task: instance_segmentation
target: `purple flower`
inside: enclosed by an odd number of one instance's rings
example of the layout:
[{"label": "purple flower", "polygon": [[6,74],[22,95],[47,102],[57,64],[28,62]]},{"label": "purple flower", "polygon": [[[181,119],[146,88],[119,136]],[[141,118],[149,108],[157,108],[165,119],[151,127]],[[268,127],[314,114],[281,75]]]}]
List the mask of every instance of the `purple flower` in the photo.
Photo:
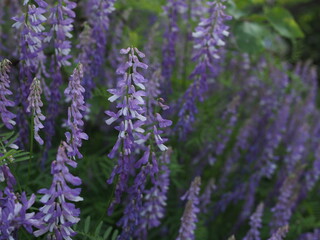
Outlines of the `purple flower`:
[{"label": "purple flower", "polygon": [[108,90],[112,95],[109,99],[110,102],[118,101],[117,108],[120,109],[116,112],[107,111],[105,112],[110,118],[105,122],[109,125],[117,120],[121,120],[119,124],[116,128],[119,132],[118,138],[116,143],[108,156],[111,158],[118,157],[118,162],[113,171],[108,181],[111,185],[115,176],[119,174],[119,180],[116,187],[115,198],[114,203],[109,210],[112,211],[112,208],[115,203],[120,203],[121,194],[127,189],[127,183],[132,167],[134,163],[133,156],[135,142],[141,140],[141,134],[145,132],[142,127],[147,118],[144,115],[145,111],[144,107],[145,103],[144,96],[146,95],[145,90],[145,84],[147,81],[137,70],[141,68],[146,70],[148,66],[138,60],[146,56],[136,48],[127,48],[120,51],[121,54],[128,55],[128,60],[117,68],[117,74],[123,76],[119,79],[117,88]]},{"label": "purple flower", "polygon": [[225,1],[216,1],[214,2],[208,2],[209,8],[209,18],[203,18],[198,25],[192,35],[194,39],[194,55],[192,59],[197,62],[197,64],[190,77],[194,79],[194,81],[189,87],[183,97],[183,105],[179,112],[179,121],[177,126],[181,129],[181,137],[185,137],[186,134],[191,131],[191,126],[195,120],[195,116],[197,112],[196,101],[198,100],[203,101],[203,97],[208,88],[207,78],[210,77],[215,76],[217,71],[216,66],[216,60],[220,60],[220,56],[219,52],[221,47],[225,46],[225,37],[229,36],[228,28],[224,22],[232,18],[224,13],[225,6],[221,3]]},{"label": "purple flower", "polygon": [[19,129],[21,144],[26,144],[28,141],[28,124],[25,122],[28,115],[26,111],[28,104],[27,99],[30,93],[30,87],[35,76],[36,77],[41,80],[41,74],[46,72],[45,65],[46,57],[43,52],[45,36],[46,36],[44,24],[47,20],[44,15],[46,12],[45,7],[48,5],[43,1],[37,1],[38,7],[28,1],[23,2],[27,5],[27,11],[20,16],[17,16],[12,18],[15,22],[12,27],[16,29],[19,37],[19,58],[20,62],[19,77],[21,79],[19,88],[20,92],[18,100],[24,108],[18,112],[17,118],[17,122],[19,126]]},{"label": "purple flower", "polygon": [[21,197],[17,197],[17,195],[10,188],[6,187],[3,192],[0,189],[0,197],[1,201],[0,210],[0,239],[3,240],[13,239],[17,239],[17,232],[19,228],[23,226],[30,234],[33,231],[32,226],[38,227],[40,223],[35,217],[35,212],[28,212],[28,211],[35,201],[35,196],[33,193],[28,201],[25,192],[22,193]]},{"label": "purple flower", "polygon": [[14,192],[14,186],[16,185],[16,181],[9,168],[7,165],[2,165],[0,168],[0,183],[5,181],[7,185],[4,190],[0,189],[0,240],[17,239],[17,232],[19,228],[23,226],[31,234],[33,230],[32,227],[39,227],[40,223],[35,216],[34,212],[28,212],[35,200],[35,196],[33,193],[28,201],[25,191],[20,195]]},{"label": "purple flower", "polygon": [[7,128],[9,129],[13,129],[13,127],[16,123],[13,119],[15,118],[15,114],[11,113],[7,108],[8,107],[13,107],[15,104],[11,101],[7,99],[7,95],[12,95],[12,93],[9,89],[10,85],[10,81],[9,77],[10,67],[11,62],[9,60],[5,59],[0,63],[0,114],[2,121]]},{"label": "purple flower", "polygon": [[79,188],[72,189],[68,185],[79,186],[81,183],[81,179],[72,175],[69,171],[67,164],[74,168],[77,166],[77,163],[69,158],[66,153],[67,143],[63,142],[59,147],[56,160],[52,162],[51,169],[51,173],[53,176],[52,186],[48,189],[42,189],[38,191],[43,195],[39,202],[45,205],[41,207],[38,216],[42,223],[34,233],[36,237],[47,234],[48,239],[58,239],[56,240],[69,239],[76,234],[71,227],[79,221],[79,217],[80,211],[75,206],[74,202],[82,201],[84,199],[79,196],[81,189]]},{"label": "purple flower", "polygon": [[244,240],[260,240],[260,230],[262,226],[262,217],[264,206],[262,202],[261,204],[259,204],[256,210],[252,215],[250,218],[250,229],[247,234],[243,239]]},{"label": "purple flower", "polygon": [[104,62],[107,39],[107,34],[109,30],[110,14],[115,10],[114,5],[115,0],[89,0],[87,4],[88,14],[88,22],[85,26],[84,32],[81,34],[80,43],[78,46],[82,51],[79,56],[79,60],[84,66],[84,72],[83,85],[86,90],[86,94],[85,98],[89,98],[94,85],[93,79],[98,76],[102,69],[101,67]]},{"label": "purple flower", "polygon": [[283,183],[280,189],[280,191],[278,199],[276,204],[271,210],[273,213],[273,217],[271,221],[270,222],[271,229],[271,233],[276,233],[277,229],[281,227],[289,224],[289,221],[292,215],[292,211],[295,204],[298,196],[297,189],[298,184],[297,184],[302,171],[300,169],[299,171],[288,176]]},{"label": "purple flower", "polygon": [[216,190],[216,186],[214,180],[215,179],[210,179],[203,193],[200,197],[200,206],[201,212],[205,213],[207,212],[207,208],[208,206],[211,202],[212,193]]},{"label": "purple flower", "polygon": [[179,231],[179,235],[176,240],[180,240],[189,239],[191,240],[195,238],[194,233],[198,219],[197,220],[197,215],[200,211],[198,207],[199,202],[199,198],[198,198],[200,190],[200,186],[201,182],[200,177],[196,177],[192,183],[191,184],[190,189],[180,198],[183,200],[187,200],[187,202],[183,215],[181,219],[181,225]]},{"label": "purple flower", "polygon": [[280,240],[284,239],[289,229],[288,225],[278,228],[278,230],[273,234],[272,235],[268,240]]},{"label": "purple flower", "polygon": [[44,143],[39,134],[40,129],[44,128],[43,124],[40,122],[45,120],[45,116],[41,113],[41,108],[43,105],[41,98],[42,90],[40,82],[37,78],[34,78],[34,79],[30,87],[30,93],[28,99],[29,105],[26,112],[30,112],[32,110],[34,125],[34,137],[39,144],[41,145]]},{"label": "purple flower", "polygon": [[135,235],[139,236],[139,239],[147,239],[147,234],[149,229],[154,228],[159,226],[161,222],[159,221],[164,217],[167,198],[167,194],[169,187],[170,180],[169,175],[170,177],[170,171],[168,167],[170,160],[171,150],[163,153],[161,158],[162,164],[160,167],[158,177],[152,188],[148,190],[145,190],[144,195],[144,202],[140,214],[140,224],[138,229],[135,234]]},{"label": "purple flower", "polygon": [[84,124],[83,119],[83,114],[86,110],[86,106],[84,100],[84,95],[85,89],[81,85],[81,81],[83,77],[83,67],[81,63],[77,68],[75,68],[73,73],[70,78],[69,84],[64,93],[66,94],[67,100],[71,100],[71,105],[68,109],[68,116],[67,127],[72,131],[66,133],[67,142],[70,147],[71,148],[67,148],[69,158],[70,157],[75,157],[82,158],[82,156],[78,149],[78,148],[82,146],[82,140],[88,140],[88,135],[82,131],[81,127],[82,128]]},{"label": "purple flower", "polygon": [[185,11],[187,7],[184,0],[168,0],[166,5],[163,7],[164,11],[168,18],[168,25],[164,34],[164,39],[166,40],[163,45],[162,52],[162,75],[166,81],[165,88],[171,87],[170,82],[174,66],[176,62],[176,58],[175,49],[179,31],[178,22],[178,14]]},{"label": "purple flower", "polygon": [[50,12],[49,21],[52,25],[51,31],[49,35],[47,40],[53,39],[55,51],[55,55],[58,67],[65,66],[70,66],[71,64],[69,60],[71,57],[70,53],[71,49],[71,41],[68,39],[72,38],[73,24],[75,16],[75,12],[72,10],[76,7],[76,3],[68,0],[58,0],[58,2],[55,6],[51,8]]}]

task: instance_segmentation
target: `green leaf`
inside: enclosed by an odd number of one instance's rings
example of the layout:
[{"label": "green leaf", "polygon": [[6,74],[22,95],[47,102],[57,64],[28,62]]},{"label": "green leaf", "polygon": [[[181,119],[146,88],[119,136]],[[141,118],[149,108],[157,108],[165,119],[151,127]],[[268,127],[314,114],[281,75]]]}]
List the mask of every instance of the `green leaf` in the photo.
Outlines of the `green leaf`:
[{"label": "green leaf", "polygon": [[275,7],[271,9],[265,9],[265,14],[267,19],[275,30],[281,35],[285,37],[294,39],[295,38],[303,38],[304,34],[297,23],[296,22],[290,12],[284,8],[280,7]]},{"label": "green leaf", "polygon": [[244,22],[236,26],[234,31],[236,40],[238,46],[241,51],[246,52],[252,54],[261,52],[264,48],[264,44],[263,40],[268,30],[262,25],[255,23],[248,22]]},{"label": "green leaf", "polygon": [[109,227],[104,234],[103,237],[104,240],[107,240],[112,230],[112,227]]},{"label": "green leaf", "polygon": [[101,228],[103,224],[103,222],[100,222],[96,229],[95,230],[95,234],[94,234],[97,238],[99,236],[101,229]]},{"label": "green leaf", "polygon": [[232,16],[233,18],[237,20],[244,16],[248,15],[248,12],[244,10],[239,8],[235,3],[233,0],[231,0],[227,2],[227,8],[228,6],[227,10],[228,14]]},{"label": "green leaf", "polygon": [[112,240],[116,240],[116,239],[118,235],[118,230],[115,230],[112,236]]},{"label": "green leaf", "polygon": [[88,216],[85,221],[84,230],[85,233],[88,233],[89,231],[90,226],[91,218],[92,217]]}]

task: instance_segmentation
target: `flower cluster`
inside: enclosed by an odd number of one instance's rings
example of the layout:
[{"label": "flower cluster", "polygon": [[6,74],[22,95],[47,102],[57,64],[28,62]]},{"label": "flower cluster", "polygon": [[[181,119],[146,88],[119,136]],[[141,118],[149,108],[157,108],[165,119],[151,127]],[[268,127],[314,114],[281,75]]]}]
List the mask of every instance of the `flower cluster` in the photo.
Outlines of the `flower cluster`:
[{"label": "flower cluster", "polygon": [[34,125],[34,137],[39,144],[41,145],[44,143],[42,139],[39,135],[39,133],[40,129],[44,128],[43,124],[40,122],[45,120],[45,116],[41,113],[41,108],[43,105],[41,98],[42,90],[40,82],[37,78],[34,78],[34,79],[30,87],[30,94],[28,98],[29,105],[26,112],[30,112],[32,110]]},{"label": "flower cluster", "polygon": [[261,239],[260,236],[260,230],[259,230],[262,226],[262,217],[264,206],[262,202],[261,204],[259,204],[256,210],[250,218],[250,229],[243,240],[257,240]]},{"label": "flower cluster", "polygon": [[204,94],[208,89],[208,77],[215,77],[218,70],[214,61],[220,58],[219,52],[221,47],[225,46],[226,44],[224,39],[229,35],[228,29],[229,27],[225,25],[225,21],[231,19],[231,17],[225,14],[225,7],[223,4],[224,1],[216,1],[212,2],[208,2],[209,8],[209,18],[203,18],[200,22],[192,35],[194,39],[194,52],[193,61],[198,62],[190,77],[195,79],[194,81],[189,87],[183,97],[183,104],[179,112],[179,117],[180,119],[178,125],[180,127],[182,138],[187,133],[191,131],[191,125],[195,120],[195,116],[197,112],[196,101],[198,100],[203,101]]},{"label": "flower cluster", "polygon": [[52,162],[51,169],[51,173],[53,176],[52,186],[48,189],[42,189],[38,192],[43,195],[40,201],[44,206],[39,209],[40,211],[37,217],[42,221],[39,229],[33,233],[37,237],[47,233],[48,239],[71,239],[75,234],[71,227],[80,220],[79,216],[80,212],[75,206],[74,202],[78,202],[83,200],[83,198],[79,196],[81,189],[79,188],[72,188],[68,185],[79,186],[81,183],[81,179],[71,174],[67,166],[68,165],[74,168],[78,165],[76,162],[68,157],[66,151],[68,147],[67,143],[62,142],[58,150],[57,156],[56,160]]},{"label": "flower cluster", "polygon": [[196,228],[196,224],[198,220],[197,215],[200,211],[198,207],[199,201],[198,194],[199,196],[201,182],[200,177],[196,177],[192,183],[191,184],[190,189],[180,198],[183,200],[187,200],[187,202],[183,215],[181,219],[181,224],[179,232],[179,237],[178,235],[177,240],[190,239],[195,239],[194,232]]},{"label": "flower cluster", "polygon": [[143,106],[145,102],[143,98],[145,95],[145,88],[144,84],[148,81],[137,71],[139,68],[146,69],[149,67],[138,59],[146,56],[136,48],[129,48],[120,50],[120,54],[128,55],[128,60],[117,69],[117,73],[123,77],[119,80],[117,88],[108,90],[112,95],[109,99],[110,102],[118,101],[117,109],[120,109],[116,112],[108,111],[105,112],[110,118],[105,122],[109,125],[119,119],[121,122],[116,128],[119,132],[118,138],[116,143],[108,156],[111,158],[117,156],[119,160],[112,173],[108,181],[110,185],[113,181],[115,176],[118,175],[121,180],[117,183],[115,199],[115,203],[120,203],[121,194],[127,189],[127,184],[130,173],[130,169],[135,165],[133,156],[135,142],[140,140],[141,134],[145,131],[141,128],[147,118],[143,115],[145,111]]},{"label": "flower cluster", "polygon": [[13,119],[15,118],[15,114],[14,114],[7,109],[7,107],[13,107],[15,103],[7,99],[7,95],[12,95],[12,93],[9,89],[10,85],[10,80],[9,76],[10,68],[10,61],[6,59],[4,59],[4,60],[0,62],[0,114],[2,121],[4,124],[8,129],[12,129],[15,124],[16,124],[14,120]]},{"label": "flower cluster", "polygon": [[81,86],[81,81],[83,77],[83,67],[80,63],[74,71],[70,78],[69,84],[64,93],[66,94],[67,100],[71,100],[71,105],[68,109],[68,116],[67,127],[72,131],[66,133],[67,143],[71,146],[67,149],[68,151],[68,156],[82,158],[82,154],[79,152],[78,148],[82,146],[82,140],[88,140],[88,135],[82,131],[81,126],[82,128],[84,124],[83,120],[83,114],[86,110],[86,107],[84,99],[84,95],[85,89]]},{"label": "flower cluster", "polygon": [[31,208],[35,201],[36,196],[33,193],[28,200],[25,191],[20,194],[14,192],[14,187],[16,184],[16,179],[12,174],[9,167],[6,165],[2,165],[0,168],[0,182],[5,182],[7,186],[3,189],[4,190],[0,189],[0,197],[1,201],[0,208],[0,240],[17,239],[17,231],[23,226],[30,234],[33,231],[32,226],[36,227],[40,225],[40,221],[35,217],[35,212],[29,212],[30,207]]},{"label": "flower cluster", "polygon": [[57,4],[50,11],[49,21],[52,26],[51,32],[48,37],[48,40],[53,39],[55,51],[55,55],[57,63],[59,67],[64,66],[70,66],[71,64],[69,60],[71,57],[70,53],[71,49],[71,41],[69,40],[72,36],[71,32],[73,31],[73,22],[75,17],[75,13],[73,10],[76,6],[75,2],[67,0],[59,0]]}]

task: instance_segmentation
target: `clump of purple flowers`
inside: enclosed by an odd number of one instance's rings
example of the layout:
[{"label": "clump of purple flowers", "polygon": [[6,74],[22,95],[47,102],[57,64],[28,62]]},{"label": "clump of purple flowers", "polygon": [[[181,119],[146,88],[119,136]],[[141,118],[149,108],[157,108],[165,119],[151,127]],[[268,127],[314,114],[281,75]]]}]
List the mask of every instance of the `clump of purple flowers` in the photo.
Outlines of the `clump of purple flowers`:
[{"label": "clump of purple flowers", "polygon": [[190,189],[180,198],[183,200],[187,200],[187,201],[183,215],[181,219],[181,225],[179,231],[179,235],[177,238],[177,240],[191,239],[195,239],[194,232],[196,228],[196,224],[198,220],[197,215],[200,211],[198,207],[199,203],[199,196],[201,180],[200,177],[196,177],[192,183],[191,184]]},{"label": "clump of purple flowers", "polygon": [[10,85],[10,77],[9,79],[10,66],[11,62],[7,59],[4,59],[4,60],[0,62],[0,114],[2,121],[4,124],[8,129],[12,129],[15,124],[16,124],[14,120],[13,119],[15,118],[15,114],[14,114],[7,109],[7,107],[13,107],[15,104],[6,97],[13,94],[12,93],[9,89]]},{"label": "clump of purple flowers", "polygon": [[183,137],[192,130],[192,125],[195,120],[195,116],[197,112],[196,100],[203,101],[204,95],[208,89],[208,78],[212,78],[215,77],[218,71],[215,60],[220,59],[220,48],[226,46],[225,39],[229,34],[228,28],[225,24],[225,21],[231,19],[231,17],[225,14],[225,7],[223,4],[224,1],[216,1],[212,2],[208,2],[209,8],[209,18],[203,18],[198,25],[192,35],[194,39],[194,54],[192,60],[198,62],[190,77],[194,80],[185,93],[183,97],[183,101],[182,106],[179,112],[179,119],[178,126],[181,130],[181,136]]},{"label": "clump of purple flowers", "polygon": [[63,141],[59,147],[56,160],[52,162],[51,169],[51,173],[53,176],[52,186],[48,189],[42,189],[38,192],[43,195],[40,201],[44,206],[41,207],[38,216],[41,221],[41,224],[38,230],[33,233],[36,237],[47,234],[48,239],[69,239],[76,234],[71,227],[80,220],[79,216],[80,212],[75,206],[74,202],[78,202],[84,200],[80,195],[81,188],[72,188],[68,185],[77,186],[81,185],[81,179],[73,175],[69,172],[68,165],[74,168],[78,165],[76,162],[68,157],[66,150],[69,146]]},{"label": "clump of purple flowers", "polygon": [[41,108],[43,105],[41,98],[42,90],[40,81],[36,78],[35,77],[30,87],[30,94],[28,98],[29,105],[27,109],[27,113],[28,112],[32,111],[33,120],[34,124],[34,137],[41,146],[44,143],[42,139],[39,134],[40,129],[44,128],[43,124],[40,122],[45,120],[45,116],[41,113]]},{"label": "clump of purple flowers", "polygon": [[255,212],[254,212],[250,218],[250,229],[243,240],[260,240],[260,230],[262,226],[262,217],[264,206],[264,204],[262,203],[260,204],[259,204]]},{"label": "clump of purple flowers", "polygon": [[71,105],[68,109],[68,115],[67,126],[72,132],[66,132],[67,143],[71,147],[68,147],[68,156],[73,157],[82,158],[82,154],[79,151],[79,149],[82,145],[82,140],[88,140],[88,135],[83,132],[82,128],[84,124],[83,119],[83,114],[87,108],[85,104],[84,97],[85,88],[81,86],[81,81],[83,78],[83,67],[80,63],[74,71],[70,78],[69,84],[64,93],[66,94],[67,100],[71,100]]},{"label": "clump of purple flowers", "polygon": [[130,173],[130,169],[133,169],[135,162],[133,157],[135,142],[139,141],[144,130],[145,129],[141,128],[146,120],[144,107],[145,101],[143,98],[145,95],[145,83],[148,81],[137,71],[139,68],[146,69],[149,67],[138,59],[146,56],[136,48],[129,48],[120,50],[120,53],[128,56],[128,60],[117,69],[117,74],[121,76],[117,88],[108,90],[112,95],[109,99],[110,102],[118,101],[117,109],[120,109],[116,112],[108,111],[105,112],[110,118],[105,122],[109,125],[119,119],[120,123],[116,128],[119,132],[117,141],[112,150],[108,155],[111,159],[117,156],[118,162],[113,171],[108,181],[109,185],[113,182],[116,175],[120,176],[117,185],[115,195],[115,203],[120,203],[120,199],[123,192],[127,190],[127,184]]}]

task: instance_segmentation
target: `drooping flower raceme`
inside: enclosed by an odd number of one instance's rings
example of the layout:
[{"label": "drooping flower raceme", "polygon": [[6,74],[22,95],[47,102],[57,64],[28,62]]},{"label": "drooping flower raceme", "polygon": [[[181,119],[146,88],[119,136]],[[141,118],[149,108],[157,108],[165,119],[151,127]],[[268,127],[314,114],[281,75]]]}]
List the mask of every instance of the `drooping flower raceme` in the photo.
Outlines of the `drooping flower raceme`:
[{"label": "drooping flower raceme", "polygon": [[34,233],[36,237],[47,234],[47,239],[55,239],[60,240],[65,239],[69,239],[76,234],[71,227],[79,221],[79,217],[80,211],[75,206],[74,202],[78,202],[83,200],[83,198],[79,196],[81,189],[77,188],[73,189],[68,185],[79,186],[81,183],[81,179],[72,175],[69,171],[67,164],[68,165],[75,168],[78,164],[67,156],[66,149],[69,146],[63,141],[59,147],[56,160],[52,162],[51,169],[51,173],[53,176],[52,186],[48,189],[42,189],[38,191],[43,195],[39,202],[45,205],[41,207],[38,216],[42,223]]},{"label": "drooping flower raceme", "polygon": [[33,230],[31,226],[38,227],[40,223],[35,217],[35,212],[28,212],[28,211],[35,201],[36,196],[33,193],[28,200],[25,192],[23,192],[19,198],[19,195],[13,192],[14,191],[7,186],[4,191],[0,190],[1,205],[0,208],[0,240],[17,239],[17,232],[19,228],[24,227],[31,234]]},{"label": "drooping flower raceme", "polygon": [[16,184],[16,180],[10,170],[9,166],[5,164],[0,167],[0,182],[5,182],[6,185],[4,189],[0,189],[0,197],[1,201],[0,206],[0,240],[17,239],[17,232],[19,228],[23,227],[31,234],[33,230],[32,227],[39,227],[40,223],[35,216],[35,212],[30,212],[29,210],[32,206],[36,198],[33,193],[28,200],[25,191],[21,195],[14,192],[14,187]]},{"label": "drooping flower raceme", "polygon": [[193,240],[195,237],[194,232],[196,228],[196,224],[198,220],[197,215],[200,211],[198,207],[199,203],[199,199],[198,196],[199,196],[201,180],[200,177],[196,177],[193,182],[192,182],[189,190],[183,195],[181,199],[183,200],[187,200],[187,202],[183,215],[181,219],[181,225],[179,231],[179,235],[176,240],[181,240],[188,239]]},{"label": "drooping flower raceme", "polygon": [[149,229],[159,226],[163,217],[164,217],[167,198],[167,193],[169,189],[170,177],[170,171],[168,166],[170,159],[171,152],[170,150],[163,153],[161,159],[161,163],[158,176],[152,188],[145,191],[144,201],[142,209],[140,213],[141,217],[140,221],[141,223],[138,231],[141,239],[147,239],[147,233]]},{"label": "drooping flower raceme", "polygon": [[135,142],[140,140],[137,134],[145,131],[141,128],[146,120],[144,106],[145,102],[143,98],[145,95],[145,83],[148,81],[137,71],[139,68],[146,69],[149,67],[138,59],[146,56],[136,48],[130,48],[120,50],[120,53],[128,56],[128,60],[117,69],[117,74],[121,76],[117,88],[108,90],[112,95],[109,99],[110,102],[118,101],[117,108],[120,109],[116,112],[108,111],[105,112],[110,118],[105,122],[109,125],[115,121],[120,120],[119,124],[116,128],[119,132],[117,141],[108,156],[111,158],[118,157],[118,162],[113,171],[108,181],[109,185],[113,182],[116,175],[118,175],[119,179],[117,183],[114,203],[111,207],[111,211],[114,204],[119,203],[122,193],[127,190],[128,179],[131,171],[130,169],[134,169],[135,162],[133,156]]},{"label": "drooping flower raceme", "polygon": [[102,66],[105,60],[105,54],[107,39],[107,35],[109,28],[110,17],[111,13],[115,10],[114,6],[115,0],[89,0],[86,5],[88,10],[88,22],[86,23],[84,31],[81,36],[80,42],[78,46],[82,51],[79,56],[79,60],[84,66],[84,72],[83,85],[86,90],[85,99],[89,98],[92,90],[95,85],[93,80],[102,70],[101,66]]},{"label": "drooping flower raceme", "polygon": [[7,107],[13,107],[15,103],[7,99],[7,95],[12,95],[12,93],[9,89],[10,85],[10,77],[9,79],[10,66],[11,62],[9,60],[5,59],[0,63],[0,115],[3,123],[8,129],[12,129],[15,124],[16,124],[14,120],[13,119],[15,118],[15,114],[14,114],[7,109]]},{"label": "drooping flower raceme", "polygon": [[52,25],[51,31],[48,37],[49,39],[53,39],[55,51],[55,55],[57,60],[58,67],[65,66],[70,66],[71,64],[69,60],[71,57],[70,53],[71,49],[71,42],[69,39],[73,37],[71,33],[73,30],[73,22],[75,17],[75,13],[73,10],[76,6],[75,2],[67,0],[58,0],[58,2],[50,11],[49,21]]},{"label": "drooping flower raceme", "polygon": [[84,124],[83,120],[83,114],[86,110],[86,107],[84,99],[84,95],[85,89],[81,85],[81,81],[83,77],[83,67],[80,63],[77,68],[75,68],[73,73],[70,78],[69,84],[64,93],[66,94],[67,100],[71,100],[71,105],[68,109],[68,116],[67,127],[72,131],[66,133],[67,142],[69,146],[67,149],[69,157],[75,157],[82,158],[82,154],[79,152],[78,148],[82,146],[82,140],[88,140],[88,135],[82,131],[81,127],[82,128]]},{"label": "drooping flower raceme", "polygon": [[162,53],[163,57],[162,62],[162,75],[165,80],[165,87],[171,87],[170,82],[172,73],[176,60],[175,52],[176,44],[178,37],[179,30],[178,23],[178,14],[184,12],[187,8],[186,4],[184,0],[167,0],[167,4],[163,7],[164,11],[168,18],[168,25],[164,34],[164,38],[167,41],[163,45]]},{"label": "drooping flower raceme", "polygon": [[30,94],[28,98],[29,105],[27,109],[27,113],[32,111],[33,116],[34,128],[34,137],[37,142],[41,145],[44,143],[42,139],[39,134],[40,129],[44,128],[43,124],[40,122],[45,120],[45,116],[43,115],[41,111],[41,107],[43,106],[41,99],[42,90],[40,81],[36,78],[35,77],[30,87]]},{"label": "drooping flower raceme", "polygon": [[179,119],[178,126],[181,130],[181,136],[184,137],[186,133],[190,132],[192,123],[195,121],[195,116],[197,112],[196,101],[198,100],[203,101],[203,97],[208,88],[208,77],[214,77],[218,70],[216,66],[215,61],[220,59],[219,51],[225,44],[225,37],[229,36],[228,28],[225,24],[225,21],[232,18],[224,13],[225,7],[223,4],[224,0],[220,1],[208,2],[209,8],[209,18],[203,18],[200,22],[192,35],[194,39],[194,54],[192,60],[198,62],[190,77],[194,79],[194,81],[189,87],[183,97],[183,104],[179,112]]},{"label": "drooping flower raceme", "polygon": [[256,210],[250,218],[250,229],[247,234],[243,240],[260,240],[260,229],[262,226],[262,217],[264,206],[262,202],[261,204],[259,204]]},{"label": "drooping flower raceme", "polygon": [[268,240],[283,240],[285,237],[289,229],[288,225],[285,225],[285,226],[278,228],[278,230],[273,234],[272,235]]},{"label": "drooping flower raceme", "polygon": [[28,117],[26,110],[28,106],[27,98],[28,98],[30,91],[30,87],[34,77],[36,77],[41,80],[42,75],[45,71],[45,65],[46,57],[43,51],[44,47],[44,42],[46,34],[44,24],[47,19],[45,16],[47,4],[44,0],[38,0],[33,2],[29,1],[24,1],[23,5],[25,6],[26,10],[21,16],[17,16],[12,18],[15,22],[12,27],[17,30],[17,34],[19,37],[19,51],[18,55],[20,68],[19,69],[20,87],[18,93],[18,101],[24,107],[18,111],[17,118],[17,123],[19,126],[19,135],[21,144],[25,144],[29,141],[28,132],[28,124],[26,120]]},{"label": "drooping flower raceme", "polygon": [[55,122],[59,112],[59,103],[61,96],[59,89],[62,83],[61,67],[71,65],[70,58],[71,60],[71,49],[72,45],[70,39],[72,38],[73,24],[75,16],[75,12],[73,10],[76,6],[75,2],[68,0],[58,0],[56,4],[50,9],[50,14],[47,21],[51,24],[51,28],[46,40],[52,42],[54,49],[54,55],[51,60],[50,69],[52,80],[50,86],[50,98],[48,106],[47,115],[47,119],[45,123],[46,132],[45,143],[45,150],[43,155],[42,163],[46,160],[48,156],[48,152],[51,147],[52,143],[52,138],[55,133]]}]

